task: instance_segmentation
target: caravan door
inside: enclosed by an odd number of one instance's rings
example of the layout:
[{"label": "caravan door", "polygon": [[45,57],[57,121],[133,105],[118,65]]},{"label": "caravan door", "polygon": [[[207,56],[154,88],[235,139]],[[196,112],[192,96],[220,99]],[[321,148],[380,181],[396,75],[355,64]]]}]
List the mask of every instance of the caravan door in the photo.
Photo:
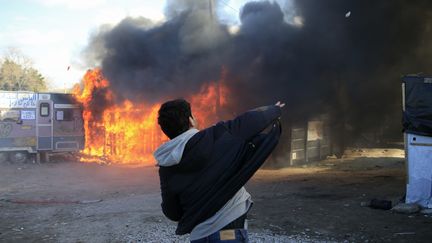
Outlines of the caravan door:
[{"label": "caravan door", "polygon": [[53,150],[53,102],[50,98],[50,94],[39,94],[39,99],[37,103],[37,127],[36,131],[37,141],[37,150]]}]

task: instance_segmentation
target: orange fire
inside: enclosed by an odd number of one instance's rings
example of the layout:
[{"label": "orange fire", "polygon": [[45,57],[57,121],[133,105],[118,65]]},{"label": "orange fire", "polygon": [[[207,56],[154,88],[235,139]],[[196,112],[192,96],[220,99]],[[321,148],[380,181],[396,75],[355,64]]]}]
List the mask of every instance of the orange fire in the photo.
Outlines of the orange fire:
[{"label": "orange fire", "polygon": [[[168,139],[161,131],[157,121],[157,114],[160,104],[137,104],[127,100],[120,104],[114,104],[115,95],[110,88],[109,80],[105,79],[99,69],[87,71],[82,81],[83,88],[76,84],[73,92],[76,98],[83,106],[83,114],[85,134],[85,147],[81,161],[86,162],[103,162],[127,164],[140,164],[147,165],[154,164],[154,160],[152,154],[157,147]],[[225,98],[228,94],[228,90],[223,84],[223,78],[226,74],[223,70],[221,80],[202,86],[200,93],[188,98],[191,103],[193,113],[201,127],[205,127],[217,121],[220,117],[220,108],[228,103]],[[97,111],[92,105],[96,100],[94,92],[103,89],[102,96],[97,97],[103,99],[108,103],[102,111]]]}]

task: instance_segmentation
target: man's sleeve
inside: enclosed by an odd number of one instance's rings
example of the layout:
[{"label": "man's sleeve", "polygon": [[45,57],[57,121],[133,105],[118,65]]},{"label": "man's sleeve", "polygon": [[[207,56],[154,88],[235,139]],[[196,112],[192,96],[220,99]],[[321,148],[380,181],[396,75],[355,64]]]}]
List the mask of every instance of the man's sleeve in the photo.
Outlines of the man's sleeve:
[{"label": "man's sleeve", "polygon": [[261,132],[266,128],[273,122],[281,116],[281,107],[274,105],[266,106],[251,110],[235,118],[235,119],[224,122],[225,127],[229,130],[231,134],[242,138],[246,140],[250,140],[253,137]]},{"label": "man's sleeve", "polygon": [[181,207],[179,199],[177,195],[169,193],[166,188],[161,187],[162,205],[161,203],[162,210],[165,216],[171,220],[174,221],[179,221],[183,215],[183,211]]}]

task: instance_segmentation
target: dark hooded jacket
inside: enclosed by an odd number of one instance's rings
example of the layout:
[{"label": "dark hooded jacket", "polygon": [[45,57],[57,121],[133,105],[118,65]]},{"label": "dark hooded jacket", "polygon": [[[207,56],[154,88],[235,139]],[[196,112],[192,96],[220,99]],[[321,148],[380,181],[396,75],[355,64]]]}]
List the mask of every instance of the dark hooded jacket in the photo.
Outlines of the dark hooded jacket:
[{"label": "dark hooded jacket", "polygon": [[[209,218],[219,211],[252,176],[259,168],[277,145],[281,131],[279,119],[281,111],[279,106],[268,106],[249,111],[232,120],[222,122],[194,134],[187,142],[179,163],[171,166],[160,166],[159,172],[161,187],[163,213],[170,219],[179,223],[175,234],[183,234],[190,233],[195,226]],[[266,128],[272,126],[268,133],[262,133]]]}]

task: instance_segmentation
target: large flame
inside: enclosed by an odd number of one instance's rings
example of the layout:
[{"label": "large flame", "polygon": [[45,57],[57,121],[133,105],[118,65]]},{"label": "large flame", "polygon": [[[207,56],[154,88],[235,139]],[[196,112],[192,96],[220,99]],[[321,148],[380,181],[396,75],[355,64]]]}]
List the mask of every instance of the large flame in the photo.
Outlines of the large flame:
[{"label": "large flame", "polygon": [[[128,164],[153,164],[154,160],[152,154],[157,147],[168,139],[161,131],[157,121],[157,114],[160,104],[154,104],[134,103],[130,100],[126,100],[120,104],[115,104],[115,94],[110,88],[109,80],[105,79],[99,69],[88,70],[83,79],[82,86],[76,85],[73,92],[76,98],[83,106],[83,114],[85,134],[85,147],[81,161],[88,162],[104,162]],[[195,94],[187,99],[191,102],[193,113],[202,128],[215,123],[220,117],[220,107],[227,104],[225,97],[227,97],[228,91],[222,81],[223,79],[203,86],[199,94]],[[104,100],[100,108],[97,104],[101,101],[95,99],[100,99]],[[225,77],[223,70],[222,77]]]}]

